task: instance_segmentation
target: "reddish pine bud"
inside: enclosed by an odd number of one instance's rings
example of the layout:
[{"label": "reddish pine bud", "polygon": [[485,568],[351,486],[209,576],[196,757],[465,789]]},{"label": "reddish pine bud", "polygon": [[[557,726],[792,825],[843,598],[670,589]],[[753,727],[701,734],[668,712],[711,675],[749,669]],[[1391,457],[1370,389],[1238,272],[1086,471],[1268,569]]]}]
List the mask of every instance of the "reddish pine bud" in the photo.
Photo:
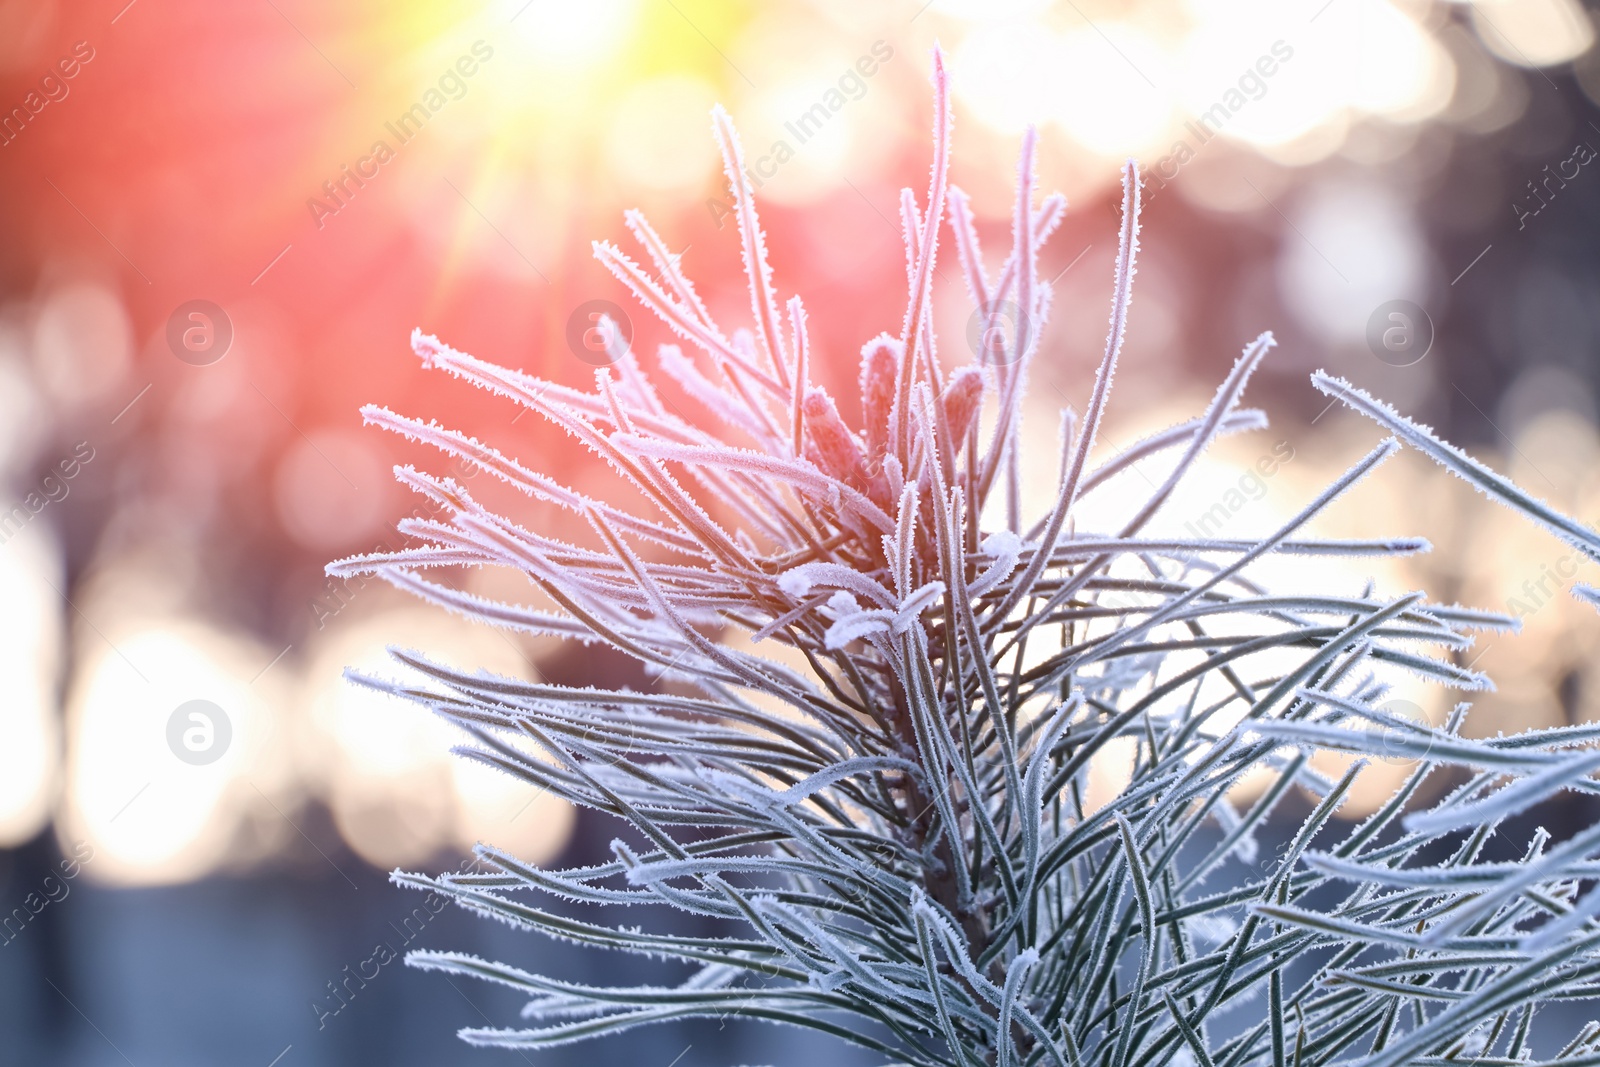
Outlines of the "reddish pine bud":
[{"label": "reddish pine bud", "polygon": [[975,366],[968,366],[957,371],[948,384],[942,398],[945,417],[948,424],[953,448],[959,449],[978,413],[982,401],[984,385],[981,370]]},{"label": "reddish pine bud", "polygon": [[869,457],[876,457],[884,451],[887,443],[889,418],[895,397],[896,379],[900,362],[900,342],[886,335],[881,335],[864,345],[860,380]]},{"label": "reddish pine bud", "polygon": [[859,480],[862,469],[862,458],[856,437],[841,418],[831,397],[821,388],[807,390],[803,403],[803,410],[806,432],[820,457],[823,470],[834,478],[845,481]]}]

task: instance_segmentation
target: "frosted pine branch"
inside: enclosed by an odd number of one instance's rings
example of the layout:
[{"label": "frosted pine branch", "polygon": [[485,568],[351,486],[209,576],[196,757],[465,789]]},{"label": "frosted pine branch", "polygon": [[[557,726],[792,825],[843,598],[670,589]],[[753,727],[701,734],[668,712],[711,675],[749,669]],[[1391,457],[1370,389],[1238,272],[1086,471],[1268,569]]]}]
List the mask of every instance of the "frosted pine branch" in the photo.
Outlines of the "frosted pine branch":
[{"label": "frosted pine branch", "polygon": [[[902,1063],[929,1067],[1205,1064],[1527,1062],[1539,1003],[1600,996],[1600,890],[1600,830],[1495,854],[1495,827],[1554,795],[1595,792],[1597,725],[1471,741],[1460,735],[1466,705],[1437,729],[1395,718],[1381,704],[1398,671],[1466,691],[1490,684],[1454,659],[1477,631],[1515,628],[1506,616],[1404,596],[1334,593],[1308,565],[1293,588],[1264,588],[1255,572],[1267,557],[1369,557],[1427,550],[1418,538],[1331,542],[1306,528],[1406,443],[1591,554],[1600,538],[1361,392],[1320,374],[1315,383],[1394,433],[1263,539],[1172,539],[1145,531],[1214,440],[1266,424],[1240,402],[1273,337],[1252,341],[1204,413],[1094,465],[1129,317],[1139,241],[1139,174],[1129,162],[1106,346],[1080,418],[1067,412],[1056,496],[1035,509],[1019,493],[1022,400],[1051,304],[1036,265],[1066,201],[1034,198],[1034,134],[1024,137],[1010,251],[992,282],[966,195],[949,185],[949,79],[936,53],[933,167],[926,201],[902,194],[907,292],[900,334],[867,340],[861,358],[862,425],[848,425],[815,371],[804,304],[779,290],[730,118],[714,112],[749,280],[750,324],[720,325],[643,216],[625,216],[649,269],[602,241],[595,255],[678,338],[657,357],[664,379],[707,418],[688,422],[630,356],[579,391],[478,360],[418,332],[412,344],[422,361],[538,414],[601,460],[631,494],[597,499],[467,435],[372,407],[368,422],[426,443],[584,521],[571,541],[485,509],[454,481],[399,467],[399,480],[443,509],[436,519],[405,524],[413,546],[338,562],[331,574],[374,574],[449,609],[513,630],[607,643],[658,675],[646,691],[538,684],[459,671],[405,651],[403,680],[357,679],[433,710],[467,732],[463,754],[633,828],[599,866],[543,871],[483,844],[480,873],[394,876],[524,930],[599,949],[678,961],[682,980],[662,987],[582,985],[451,952],[414,952],[412,966],[486,979],[527,993],[526,1027],[464,1031],[471,1043],[537,1050],[672,1020],[735,1015],[823,1031]],[[947,221],[970,299],[993,327],[1006,304],[1024,309],[1027,329],[967,367],[943,368],[935,346],[932,272]],[[1330,781],[1307,763],[1319,750],[1415,759],[1394,797],[1355,826],[1334,820],[1362,765]],[[461,565],[511,568],[533,583],[535,603],[506,603],[455,591],[423,574]],[[724,935],[686,938],[599,920],[602,911],[661,904],[723,923]],[[1317,799],[1284,851],[1261,860],[1260,832],[1296,788]],[[1114,481],[1145,492],[1144,504],[1119,521],[1097,514],[1090,491]],[[1090,804],[1089,774],[1115,751],[1132,754],[1125,784]],[[1574,1034],[1561,1062],[1598,1062],[1594,1032]],[[1254,771],[1266,786],[1240,807],[1224,795]],[[603,909],[574,919],[539,906],[545,896]],[[1146,458],[1170,464],[1159,486],[1132,469]]]}]

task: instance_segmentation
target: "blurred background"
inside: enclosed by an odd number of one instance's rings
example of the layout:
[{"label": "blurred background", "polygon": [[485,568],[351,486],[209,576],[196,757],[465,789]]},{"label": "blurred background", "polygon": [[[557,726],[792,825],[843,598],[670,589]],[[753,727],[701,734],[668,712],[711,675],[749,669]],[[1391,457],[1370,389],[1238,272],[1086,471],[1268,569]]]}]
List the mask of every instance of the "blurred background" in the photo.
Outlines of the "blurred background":
[{"label": "blurred background", "polygon": [[[1201,516],[1268,453],[1281,460],[1221,517],[1229,536],[1271,527],[1375,441],[1375,431],[1310,389],[1305,375],[1322,366],[1386,397],[1570,513],[1600,521],[1595,392],[1600,376],[1600,64],[1595,13],[1573,0],[1150,0],[897,0],[887,3],[642,0],[309,3],[305,0],[0,1],[0,542],[0,1061],[35,1064],[514,1063],[516,1053],[469,1051],[452,1037],[460,1025],[514,1025],[517,998],[408,971],[389,957],[415,944],[463,949],[592,980],[624,965],[447,911],[386,884],[388,870],[453,868],[480,839],[547,863],[605,858],[611,827],[449,755],[451,729],[343,683],[345,666],[383,669],[385,644],[421,647],[455,664],[579,684],[626,681],[627,661],[506,637],[369,585],[326,580],[324,562],[381,545],[415,505],[388,475],[394,462],[443,463],[359,423],[363,402],[442,421],[523,457],[589,476],[537,419],[420,368],[406,341],[414,325],[474,354],[575,386],[591,381],[568,327],[588,300],[629,301],[590,257],[591,239],[624,240],[623,209],[643,208],[715,309],[734,322],[749,310],[707,110],[720,100],[739,126],[781,287],[807,299],[821,374],[848,396],[860,343],[899,324],[905,300],[897,189],[925,187],[929,154],[929,50],[942,42],[955,80],[955,181],[970,193],[991,253],[1005,243],[1019,137],[1039,125],[1041,186],[1067,193],[1072,207],[1042,267],[1057,293],[1036,371],[1037,429],[1054,455],[1054,407],[1085,397],[1104,336],[1121,160],[1136,155],[1146,170],[1144,248],[1109,448],[1195,412],[1247,340],[1271,328],[1281,344],[1251,388],[1275,429],[1225,446],[1178,513]],[[1468,725],[1479,734],[1600,715],[1596,622],[1562,593],[1580,572],[1571,554],[1410,456],[1347,500],[1325,532],[1422,534],[1437,551],[1383,569],[1383,585],[1510,612],[1526,625],[1462,657],[1497,677]],[[658,1066],[853,1059],[802,1034],[732,1024],[655,1030],[541,1060]],[[965,362],[967,300],[951,254],[937,281],[943,356]],[[1374,804],[1404,767],[1378,767],[1358,803]],[[648,354],[666,331],[635,313],[634,347]],[[1437,720],[1453,698],[1419,688],[1406,696]]]}]

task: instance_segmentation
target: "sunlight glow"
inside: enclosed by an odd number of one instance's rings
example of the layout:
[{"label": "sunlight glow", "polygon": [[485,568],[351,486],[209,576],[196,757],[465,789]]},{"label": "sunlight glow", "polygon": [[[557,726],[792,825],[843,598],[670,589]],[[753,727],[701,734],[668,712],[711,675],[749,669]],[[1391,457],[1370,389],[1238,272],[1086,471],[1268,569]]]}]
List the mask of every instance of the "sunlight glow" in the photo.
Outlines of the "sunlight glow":
[{"label": "sunlight glow", "polygon": [[613,52],[626,39],[628,30],[634,21],[637,0],[589,0],[583,3],[571,3],[564,0],[508,0],[498,8],[511,22],[512,31],[541,64],[567,68],[580,66]]},{"label": "sunlight glow", "polygon": [[1135,7],[1118,18],[1058,18],[1059,13],[1040,12],[975,22],[963,35],[952,62],[957,95],[985,126],[1012,135],[1039,117],[1038,100],[1054,103],[1056,124],[1080,147],[1105,159],[1178,152],[1184,162],[1216,134],[1262,148],[1289,165],[1305,165],[1339,150],[1352,118],[1370,115],[1408,123],[1432,117],[1449,104],[1455,80],[1450,56],[1406,8],[1381,0],[1329,9],[1308,34],[1302,6],[1254,0],[1191,0],[1179,16],[1158,4]]},{"label": "sunlight glow", "polygon": [[1488,48],[1505,61],[1522,67],[1547,67],[1568,61],[1586,52],[1596,39],[1594,25],[1584,7],[1573,0],[1477,0],[1473,5],[1472,22],[1480,38]]},{"label": "sunlight glow", "polygon": [[7,682],[5,699],[0,702],[0,782],[0,848],[18,845],[35,836],[49,818],[60,776],[59,730],[55,707],[63,623],[62,601],[50,583],[61,584],[61,563],[54,541],[37,531],[7,539],[0,551],[0,601],[8,609],[0,617],[0,670]]},{"label": "sunlight glow", "polygon": [[[193,880],[226,864],[235,828],[249,809],[287,806],[282,752],[273,722],[271,681],[250,682],[273,655],[260,646],[196,620],[172,619],[107,628],[104,638],[92,632],[77,635],[83,649],[68,701],[68,798],[59,828],[63,841],[86,838],[98,852],[90,871],[96,879],[119,884],[160,884]],[[222,747],[221,755],[206,763],[188,762],[169,746],[170,721],[179,706],[199,698],[220,707],[227,723],[202,723],[191,748]]]},{"label": "sunlight glow", "polygon": [[707,134],[710,110],[717,91],[701,78],[673,75],[643,81],[633,86],[617,101],[606,137],[606,157],[611,171],[630,186],[661,190],[691,190],[702,186],[719,167],[714,144]]}]

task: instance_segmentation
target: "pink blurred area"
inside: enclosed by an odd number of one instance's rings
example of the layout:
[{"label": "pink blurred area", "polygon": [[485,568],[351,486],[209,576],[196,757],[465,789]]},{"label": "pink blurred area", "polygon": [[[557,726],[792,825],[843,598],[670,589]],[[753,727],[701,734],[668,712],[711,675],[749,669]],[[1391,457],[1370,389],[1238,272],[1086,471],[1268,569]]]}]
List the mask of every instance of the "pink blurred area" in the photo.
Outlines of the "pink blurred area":
[{"label": "pink blurred area", "polygon": [[[59,281],[89,278],[121,299],[131,331],[131,358],[79,354],[92,386],[62,405],[73,417],[131,409],[109,434],[164,456],[139,473],[171,506],[165,521],[322,554],[358,549],[402,503],[366,476],[405,450],[373,432],[350,444],[361,403],[379,403],[458,425],[510,421],[512,408],[424,373],[407,349],[413,326],[482,356],[555,380],[587,386],[591,373],[565,341],[568,314],[587,299],[613,300],[634,315],[642,351],[667,336],[590,257],[591,239],[626,240],[621,211],[642,206],[714,303],[739,308],[736,232],[714,205],[726,197],[706,114],[710,101],[751,88],[727,54],[753,16],[739,4],[605,5],[561,15],[550,5],[363,5],[138,3],[6,9],[14,36],[0,99],[21,103],[41,75],[75,47],[91,57],[0,155],[13,290],[43,292]],[[785,284],[832,312],[815,320],[823,363],[848,379],[861,341],[899,318],[894,183],[920,171],[926,47],[904,46],[872,88],[893,101],[868,173],[825,194],[815,210],[772,204],[764,217]],[[173,359],[164,335],[175,308],[198,298],[222,307],[234,327],[234,345],[221,363],[196,370]],[[618,146],[639,85],[676,90],[672,120],[698,144]],[[295,491],[270,492],[273,481],[305,483],[303,509],[331,512],[320,533],[296,518]],[[324,470],[294,458],[308,441],[321,453],[343,446],[351,471],[330,454]],[[396,123],[429,93],[436,107],[422,130]],[[545,450],[567,447],[528,422],[520,424]],[[564,31],[575,54],[551,61]],[[350,490],[373,498],[366,507],[338,500]],[[650,179],[662,167],[679,175],[664,186]],[[753,164],[767,131],[749,136]]]},{"label": "pink blurred area", "polygon": [[[39,607],[42,673],[44,725],[24,749],[40,758],[5,833],[24,839],[52,812],[59,836],[85,835],[103,848],[94,876],[116,882],[179,882],[298,849],[294,827],[320,802],[356,854],[379,866],[431,856],[488,834],[472,824],[501,794],[450,769],[447,734],[420,734],[353,696],[338,675],[347,663],[380,670],[383,642],[455,645],[460,662],[483,661],[472,642],[490,641],[496,670],[527,674],[549,651],[487,635],[464,639],[384,591],[325,580],[324,561],[393,541],[394,522],[417,509],[387,471],[397,461],[441,470],[449,463],[360,423],[367,402],[470,430],[538,467],[584,480],[588,456],[510,403],[426,371],[409,349],[412,327],[534,375],[587,389],[594,370],[571,349],[567,319],[588,300],[626,307],[642,354],[669,337],[591,257],[592,239],[630,244],[621,213],[640,206],[724,315],[748,314],[737,240],[710,128],[711,103],[746,93],[751,13],[738,5],[360,5],[136,3],[0,8],[0,101],[25,108],[0,151],[8,352],[27,426],[3,464],[20,496],[44,459],[82,439],[95,457],[23,540],[38,540],[36,557],[9,557],[63,599]],[[925,48],[909,49],[874,80],[875,105],[893,116],[856,183],[809,196],[821,206],[768,204],[764,219],[784,283],[817,305],[851,309],[814,319],[821,373],[848,382],[861,341],[898,323],[902,288],[891,179],[921,170]],[[174,704],[199,696],[219,702],[238,736],[207,786],[168,759],[159,726]],[[518,825],[540,851],[558,848],[571,816],[553,810]],[[548,529],[570,519],[521,500],[522,520]],[[154,786],[118,775],[149,747]],[[224,354],[176,351],[174,338],[216,344],[232,333]],[[872,44],[842,36],[840,69]],[[361,739],[359,723],[390,736],[391,751]],[[502,803],[490,820],[520,817]]]},{"label": "pink blurred area", "polygon": [[[1323,360],[1413,409],[1440,404],[1443,355],[1403,374],[1375,360],[1362,339],[1370,309],[1397,296],[1448,306],[1456,276],[1506,213],[1452,161],[1501,132],[1559,126],[1532,103],[1546,72],[1572,64],[1565,100],[1594,96],[1593,22],[1569,0],[1524,5],[1180,0],[891,4],[634,0],[310,4],[304,0],[0,2],[0,479],[28,526],[0,551],[0,576],[27,594],[11,628],[39,635],[15,646],[32,679],[16,788],[0,797],[0,842],[81,832],[108,845],[96,876],[123,882],[178,882],[296,854],[301,816],[329,810],[337,837],[377,867],[439,855],[511,826],[500,795],[449,770],[448,737],[421,733],[350,695],[340,667],[378,668],[389,640],[455,650],[460,664],[585,682],[618,664],[565,662],[554,648],[458,625],[385,592],[326,580],[325,562],[386,543],[418,503],[392,482],[395,462],[445,472],[450,462],[360,423],[363,403],[453,426],[599,494],[595,458],[513,404],[426,370],[409,349],[413,327],[483,358],[582,389],[594,380],[570,326],[596,300],[624,309],[645,371],[669,333],[593,260],[591,241],[609,240],[639,259],[622,212],[641,208],[724,325],[749,323],[749,297],[708,112],[720,101],[738,125],[781,296],[800,293],[810,313],[813,370],[852,420],[859,348],[905,315],[900,187],[926,197],[930,54],[941,43],[955,82],[955,181],[970,193],[992,272],[1007,246],[1016,153],[1025,126],[1038,124],[1041,187],[1066,191],[1072,206],[1040,269],[1056,294],[1033,384],[1042,404],[1029,423],[1052,456],[1056,409],[1085,395],[1104,336],[1118,169],[1129,155],[1146,164],[1145,248],[1110,447],[1191,412],[1245,340],[1272,327],[1284,343],[1262,387],[1302,398],[1305,370]],[[173,707],[200,697],[231,707],[241,741],[209,780],[173,764],[160,731]],[[948,243],[935,282],[940,357],[953,367],[974,358],[965,284]],[[472,490],[545,531],[568,534],[574,517],[479,480]],[[224,355],[178,351],[189,329],[231,338]],[[1424,219],[1432,200],[1451,204],[1446,236],[1429,246]],[[491,576],[458,576],[471,591],[513,596]],[[159,812],[210,811],[181,834]],[[1507,250],[1472,278],[1514,267]]]},{"label": "pink blurred area", "polygon": [[[692,195],[663,195],[618,176],[605,159],[608,113],[629,84],[684,73],[713,92],[739,75],[687,26],[676,35],[658,12],[621,26],[623,38],[565,79],[530,74],[515,30],[474,5],[349,5],[337,11],[288,3],[229,6],[138,1],[111,23],[81,10],[40,8],[10,56],[1,100],[20,103],[34,80],[81,40],[93,50],[61,100],[50,104],[1,155],[12,271],[67,262],[113,275],[141,340],[160,331],[171,308],[193,297],[253,309],[286,332],[267,369],[309,419],[349,420],[357,401],[403,395],[397,357],[413,324],[537,373],[579,372],[561,342],[564,310],[592,294],[622,296],[590,262],[589,240],[621,236],[621,211],[638,203],[677,244],[694,246],[693,267],[712,292],[737,279],[735,248],[704,201],[721,195],[721,176],[706,168]],[[828,295],[870,283],[898,244],[897,234],[860,204],[847,261],[810,255],[837,244],[776,209],[767,218],[791,285]],[[398,141],[394,121],[474,48],[489,58],[411,142]],[[361,186],[346,176],[381,138],[394,156]],[[899,59],[901,82],[920,89],[924,55]],[[919,126],[882,131],[906,151],[920,148]],[[520,82],[542,95],[536,100],[511,100]],[[695,124],[710,150],[710,128],[703,109]],[[725,26],[743,17],[723,6],[717,18]]]}]

